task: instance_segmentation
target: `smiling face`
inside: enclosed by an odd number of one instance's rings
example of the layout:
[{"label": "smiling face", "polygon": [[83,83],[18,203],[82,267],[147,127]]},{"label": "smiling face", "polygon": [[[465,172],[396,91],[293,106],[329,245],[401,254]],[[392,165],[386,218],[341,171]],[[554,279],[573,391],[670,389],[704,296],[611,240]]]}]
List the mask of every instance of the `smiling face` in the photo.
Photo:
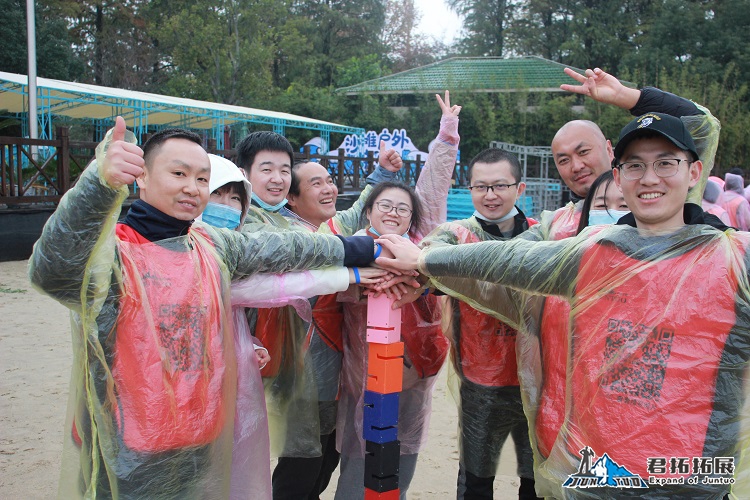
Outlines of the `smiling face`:
[{"label": "smiling face", "polygon": [[583,121],[574,121],[566,124],[558,131],[551,144],[554,160],[560,176],[565,183],[576,195],[583,197],[587,195],[591,185],[597,177],[610,169],[613,156],[612,147],[610,141],[606,140],[600,129],[593,122]]},{"label": "smiling face", "polygon": [[[476,210],[487,220],[498,220],[510,212],[519,197],[523,194],[525,187],[523,182],[504,190],[494,189],[489,191],[482,189],[471,189],[472,202]],[[502,184],[512,185],[519,181],[512,174],[511,164],[506,160],[493,163],[487,163],[477,162],[472,166],[470,184],[474,186],[486,186]]]},{"label": "smiling face", "polygon": [[643,162],[649,164],[642,178],[638,180],[625,179],[619,168],[613,172],[615,181],[620,188],[627,204],[634,216],[638,228],[653,230],[669,230],[684,226],[683,210],[689,188],[696,185],[701,175],[702,164],[699,160],[686,165],[686,160],[679,164],[675,175],[665,178],[657,177],[652,164],[656,160],[673,158],[689,160],[692,156],[663,137],[646,137],[633,139],[625,149],[618,163],[633,162]]},{"label": "smiling face", "polygon": [[192,220],[202,213],[209,199],[210,162],[206,152],[200,145],[186,139],[177,138],[165,140],[149,158],[143,175],[137,181],[140,191],[140,198],[155,208],[168,215],[181,220]]},{"label": "smiling face", "polygon": [[251,166],[250,165],[249,179],[253,187],[254,193],[263,201],[271,205],[275,205],[283,201],[286,197],[288,193],[291,180],[291,166],[289,154],[285,152],[263,150],[257,153]]},{"label": "smiling face", "polygon": [[299,194],[288,193],[289,208],[301,217],[314,225],[318,226],[334,216],[336,212],[336,203],[338,190],[328,170],[318,163],[310,162],[295,166],[294,176],[298,181]]},{"label": "smiling face", "polygon": [[[410,195],[404,190],[396,188],[390,188],[383,191],[376,199],[372,208],[366,214],[367,218],[374,229],[381,235],[388,234],[404,235],[409,229],[411,224],[411,215],[413,207]],[[388,213],[384,213],[380,203],[386,203],[394,207]],[[396,210],[398,208],[404,208],[410,211],[410,215],[399,215]]]}]

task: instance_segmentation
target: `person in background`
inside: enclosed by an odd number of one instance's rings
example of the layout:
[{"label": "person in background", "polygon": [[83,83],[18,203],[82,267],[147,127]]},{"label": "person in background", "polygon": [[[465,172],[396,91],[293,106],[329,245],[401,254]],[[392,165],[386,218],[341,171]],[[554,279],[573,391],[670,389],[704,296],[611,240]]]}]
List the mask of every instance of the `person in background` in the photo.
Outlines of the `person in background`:
[{"label": "person in background", "polygon": [[731,223],[728,214],[724,208],[717,203],[722,193],[722,188],[715,182],[709,178],[707,182],[703,195],[703,198],[701,203],[703,210],[716,216],[726,225],[730,227]]},{"label": "person in background", "polygon": [[725,174],[724,192],[720,196],[717,203],[727,212],[731,226],[743,231],[748,231],[750,228],[750,204],[744,196],[744,182],[742,176],[730,173]]},{"label": "person in background", "polygon": [[610,170],[599,176],[592,184],[589,193],[584,200],[582,210],[581,221],[579,224],[577,234],[580,234],[586,227],[590,226],[616,223],[620,218],[629,213],[628,208],[622,193],[613,182],[614,180],[613,172]]}]

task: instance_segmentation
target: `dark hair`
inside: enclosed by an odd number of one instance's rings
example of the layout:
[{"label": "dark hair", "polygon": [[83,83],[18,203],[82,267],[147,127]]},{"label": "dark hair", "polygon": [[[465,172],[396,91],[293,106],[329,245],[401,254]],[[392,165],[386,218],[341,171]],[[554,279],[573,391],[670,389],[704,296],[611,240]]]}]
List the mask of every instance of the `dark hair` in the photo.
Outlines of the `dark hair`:
[{"label": "dark hair", "polygon": [[605,188],[605,194],[609,187],[612,183],[614,178],[612,170],[608,170],[599,176],[592,184],[589,189],[589,191],[584,201],[580,219],[576,234],[578,234],[589,225],[588,222],[589,216],[594,200],[595,195],[598,189],[602,184],[606,183]]},{"label": "dark hair", "polygon": [[299,196],[300,192],[299,187],[299,183],[300,181],[297,173],[300,167],[305,164],[310,163],[318,163],[307,160],[301,160],[293,164],[291,170],[291,180],[289,189],[288,193],[295,196]]},{"label": "dark hair", "polygon": [[212,192],[220,192],[227,189],[231,189],[231,192],[235,193],[240,196],[241,204],[241,209],[243,216],[249,207],[248,204],[248,195],[245,182],[237,181],[235,182],[229,182],[223,185],[216,189]]},{"label": "dark hair", "polygon": [[173,139],[184,139],[195,143],[203,147],[203,142],[201,136],[192,131],[176,128],[167,128],[159,131],[152,135],[143,145],[144,161],[147,167],[150,166],[150,157],[154,155],[157,150],[168,140]]},{"label": "dark hair", "polygon": [[421,226],[422,220],[422,207],[414,189],[404,184],[397,182],[386,181],[379,184],[372,189],[362,209],[360,217],[360,227],[366,227],[368,223],[367,218],[367,213],[372,211],[375,202],[382,193],[388,189],[399,189],[405,192],[409,195],[412,205],[412,214],[410,222],[410,232]]},{"label": "dark hair", "polygon": [[484,163],[491,164],[505,161],[509,163],[511,167],[511,174],[516,182],[520,182],[522,179],[522,169],[518,158],[515,154],[496,148],[488,148],[479,153],[470,161],[467,174],[470,183],[471,182],[473,169],[475,163]]},{"label": "dark hair", "polygon": [[252,132],[247,136],[237,145],[236,150],[237,154],[236,159],[236,163],[240,168],[244,169],[249,176],[251,167],[257,154],[262,151],[266,151],[288,153],[290,160],[290,165],[293,164],[293,149],[289,141],[283,136],[275,132],[268,131]]}]

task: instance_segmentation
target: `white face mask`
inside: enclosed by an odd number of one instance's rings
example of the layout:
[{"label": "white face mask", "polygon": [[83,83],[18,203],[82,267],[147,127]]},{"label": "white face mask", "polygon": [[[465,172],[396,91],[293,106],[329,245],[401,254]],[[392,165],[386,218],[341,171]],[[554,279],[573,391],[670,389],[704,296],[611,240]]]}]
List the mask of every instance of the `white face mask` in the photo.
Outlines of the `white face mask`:
[{"label": "white face mask", "polygon": [[591,226],[597,225],[614,224],[622,217],[631,212],[620,210],[591,210],[589,213],[588,225]]}]

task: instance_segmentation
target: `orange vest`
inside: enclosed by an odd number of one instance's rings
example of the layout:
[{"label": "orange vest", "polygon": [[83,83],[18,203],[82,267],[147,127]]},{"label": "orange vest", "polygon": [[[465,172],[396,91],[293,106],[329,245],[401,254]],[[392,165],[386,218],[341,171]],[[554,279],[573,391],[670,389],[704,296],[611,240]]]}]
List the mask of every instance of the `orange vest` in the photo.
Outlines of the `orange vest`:
[{"label": "orange vest", "polygon": [[[608,451],[611,457],[631,472],[646,477],[647,457],[685,457],[724,456],[737,441],[736,414],[742,404],[741,398],[729,393],[716,393],[720,370],[743,370],[736,365],[723,367],[722,357],[736,319],[735,306],[738,284],[723,244],[704,246],[670,258],[644,263],[626,255],[612,244],[596,244],[584,252],[577,280],[571,346],[570,382],[571,406],[566,427],[568,448],[574,456],[586,444],[601,453]],[[715,401],[720,401],[721,415],[713,415]],[[725,382],[724,391],[731,391],[733,384]],[[737,358],[728,363],[742,363]],[[602,297],[603,286],[608,292]]]},{"label": "orange vest", "polygon": [[[454,323],[455,340],[458,348],[454,366],[469,381],[485,386],[496,387],[519,386],[516,350],[517,331],[498,319],[476,310],[464,302],[457,301],[459,317],[450,318]],[[484,241],[469,231],[461,243],[470,243]],[[536,220],[526,217],[529,228],[539,223]]]},{"label": "orange vest", "polygon": [[195,243],[191,251],[177,252],[148,241],[129,226],[118,224],[116,230],[121,261],[123,293],[114,341],[112,371],[117,408],[113,409],[120,433],[126,446],[136,451],[152,453],[207,444],[215,440],[221,431],[225,413],[223,387],[225,367],[222,331],[223,317],[220,272],[214,255],[209,255],[204,246]]}]

